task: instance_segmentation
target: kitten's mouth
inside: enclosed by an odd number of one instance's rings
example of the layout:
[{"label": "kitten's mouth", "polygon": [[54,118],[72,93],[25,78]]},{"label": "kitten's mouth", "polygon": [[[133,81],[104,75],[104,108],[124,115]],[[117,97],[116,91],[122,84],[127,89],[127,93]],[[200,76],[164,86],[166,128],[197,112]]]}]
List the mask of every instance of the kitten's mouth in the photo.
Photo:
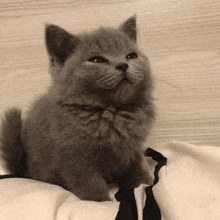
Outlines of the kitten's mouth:
[{"label": "kitten's mouth", "polygon": [[125,76],[118,82],[117,87],[127,83],[131,84],[131,83],[127,77]]},{"label": "kitten's mouth", "polygon": [[131,84],[129,85],[134,86],[133,83],[132,79],[129,72],[125,71],[127,72],[123,72],[120,78],[120,79],[117,84],[116,87],[126,84]]},{"label": "kitten's mouth", "polygon": [[125,73],[115,74],[109,74],[103,77],[96,82],[95,86],[97,86],[97,88],[114,92],[123,91],[131,89],[135,89],[139,83],[140,82],[137,82],[132,74],[128,72],[123,72]]},{"label": "kitten's mouth", "polygon": [[137,91],[138,86],[132,80],[132,76],[129,76],[129,73],[125,74],[117,75],[117,79],[115,78],[107,84],[106,82],[105,87],[105,98],[106,98],[111,101],[112,101],[117,104],[123,104],[127,103],[133,99]]}]

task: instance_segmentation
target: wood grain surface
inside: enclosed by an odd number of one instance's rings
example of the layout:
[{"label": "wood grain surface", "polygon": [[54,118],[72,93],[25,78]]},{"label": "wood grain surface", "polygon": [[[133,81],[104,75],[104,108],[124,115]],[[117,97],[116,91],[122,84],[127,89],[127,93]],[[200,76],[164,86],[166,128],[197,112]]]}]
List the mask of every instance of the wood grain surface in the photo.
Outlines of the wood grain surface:
[{"label": "wood grain surface", "polygon": [[220,146],[220,0],[214,0],[123,0],[119,1],[113,0],[61,0],[54,1],[48,0],[0,0],[1,37],[0,74],[0,110],[1,116],[6,109],[12,106],[20,106],[25,112],[35,98],[44,92],[50,83],[50,77],[47,71],[48,67],[47,56],[44,44],[44,23],[54,23],[74,33],[93,29],[101,25],[105,25],[117,27],[120,23],[132,15],[137,14],[138,29],[139,33],[138,44],[150,59],[155,83],[154,97],[157,108],[157,119],[149,143],[156,146],[163,145],[172,140],[184,141],[195,144]]}]

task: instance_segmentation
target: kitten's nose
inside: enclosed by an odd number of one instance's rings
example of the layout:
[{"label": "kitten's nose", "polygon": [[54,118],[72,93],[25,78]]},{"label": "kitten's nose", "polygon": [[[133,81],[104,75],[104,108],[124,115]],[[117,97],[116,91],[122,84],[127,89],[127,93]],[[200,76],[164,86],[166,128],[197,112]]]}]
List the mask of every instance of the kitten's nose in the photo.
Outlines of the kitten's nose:
[{"label": "kitten's nose", "polygon": [[124,73],[126,71],[128,67],[129,67],[127,63],[123,62],[118,64],[117,64],[115,68],[123,71]]}]

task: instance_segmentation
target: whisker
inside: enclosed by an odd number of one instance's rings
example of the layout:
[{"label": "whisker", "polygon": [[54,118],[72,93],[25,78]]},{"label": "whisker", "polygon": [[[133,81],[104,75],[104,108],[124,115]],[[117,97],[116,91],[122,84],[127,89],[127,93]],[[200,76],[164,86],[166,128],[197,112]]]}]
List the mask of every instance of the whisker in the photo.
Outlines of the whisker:
[{"label": "whisker", "polygon": [[138,73],[134,72],[136,73],[133,73],[133,76],[141,78],[143,78],[143,74]]},{"label": "whisker", "polygon": [[111,88],[115,86],[120,82],[122,78],[121,74],[117,74],[109,73],[98,80],[97,79],[96,84],[104,88],[104,87],[107,88]]},{"label": "whisker", "polygon": [[108,74],[99,79],[97,82],[102,82],[106,80],[107,79],[111,78],[112,74],[110,74],[112,73]]},{"label": "whisker", "polygon": [[114,75],[110,75],[109,77],[104,79],[100,81],[97,82],[101,83],[107,83],[115,80],[116,78],[116,76]]}]

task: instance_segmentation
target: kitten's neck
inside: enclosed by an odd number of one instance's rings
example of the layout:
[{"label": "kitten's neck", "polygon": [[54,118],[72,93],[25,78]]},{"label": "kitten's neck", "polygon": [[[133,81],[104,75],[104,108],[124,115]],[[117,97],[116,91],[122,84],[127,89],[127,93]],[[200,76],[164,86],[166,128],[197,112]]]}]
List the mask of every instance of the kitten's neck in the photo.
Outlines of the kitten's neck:
[{"label": "kitten's neck", "polygon": [[62,101],[56,103],[63,108],[65,108],[75,110],[79,110],[91,112],[101,112],[106,110],[110,112],[115,113],[119,111],[123,111],[134,112],[134,111],[139,108],[137,106],[129,105],[121,105],[116,106],[112,105],[93,105],[86,104],[70,103],[60,102]]},{"label": "kitten's neck", "polygon": [[99,96],[90,94],[81,94],[77,95],[77,94],[74,95],[69,98],[60,97],[51,90],[49,93],[51,96],[51,100],[53,100],[54,104],[64,108],[87,111],[94,112],[102,111],[107,110],[112,112],[123,111],[133,112],[137,109],[143,108],[147,105],[146,100],[147,99],[141,100],[136,100],[132,102],[124,104],[120,104],[111,102],[102,101]]}]

